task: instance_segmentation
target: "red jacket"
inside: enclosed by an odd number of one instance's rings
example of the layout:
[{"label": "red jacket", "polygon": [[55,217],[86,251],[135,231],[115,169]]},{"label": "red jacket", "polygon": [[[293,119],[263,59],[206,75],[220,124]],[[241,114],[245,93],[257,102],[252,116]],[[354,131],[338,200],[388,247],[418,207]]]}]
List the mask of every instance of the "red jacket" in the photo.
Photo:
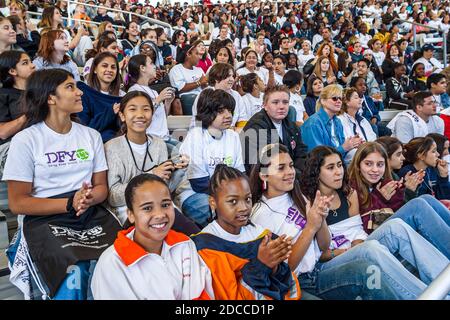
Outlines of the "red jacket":
[{"label": "red jacket", "polygon": [[442,118],[444,122],[444,134],[450,141],[450,116],[441,113],[440,116],[441,120]]},{"label": "red jacket", "polygon": [[[362,202],[361,192],[356,188],[356,184],[352,182],[351,185],[353,189],[357,190],[360,206],[360,214],[362,215],[372,210],[387,208],[391,208],[395,212],[404,205],[405,190],[404,186],[398,189],[396,193],[392,197],[389,201],[375,188],[373,188],[369,195],[370,201],[370,205],[363,208],[361,204]],[[363,226],[366,233],[370,234],[373,230],[368,230],[369,215],[362,217]],[[383,186],[392,180],[382,182],[382,186]]]}]

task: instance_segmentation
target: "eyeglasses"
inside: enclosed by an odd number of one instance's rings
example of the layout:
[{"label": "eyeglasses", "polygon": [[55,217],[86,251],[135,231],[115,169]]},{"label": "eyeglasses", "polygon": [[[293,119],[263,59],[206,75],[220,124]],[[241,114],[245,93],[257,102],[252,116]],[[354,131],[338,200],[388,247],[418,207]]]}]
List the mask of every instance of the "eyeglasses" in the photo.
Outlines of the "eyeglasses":
[{"label": "eyeglasses", "polygon": [[342,101],[342,97],[331,97],[330,99],[334,101],[334,102],[341,101]]}]

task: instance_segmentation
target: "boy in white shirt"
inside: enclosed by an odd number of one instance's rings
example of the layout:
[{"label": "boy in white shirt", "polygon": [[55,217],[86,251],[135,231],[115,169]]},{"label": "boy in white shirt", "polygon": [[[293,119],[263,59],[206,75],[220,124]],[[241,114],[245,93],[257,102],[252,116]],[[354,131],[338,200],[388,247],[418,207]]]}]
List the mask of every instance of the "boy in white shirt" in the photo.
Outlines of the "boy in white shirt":
[{"label": "boy in white shirt", "polygon": [[214,172],[216,165],[223,163],[239,170],[244,171],[240,138],[238,134],[230,129],[232,122],[232,116],[235,109],[235,101],[231,95],[223,90],[219,89],[214,90],[210,89],[205,89],[200,95],[198,103],[198,111],[196,119],[202,123],[202,127],[195,127],[191,129],[180,148],[180,153],[188,155],[190,159],[190,163],[187,170],[185,178],[177,190],[178,195],[177,200],[180,204],[183,213],[202,226],[206,225],[211,214],[208,202],[207,189],[210,177]]}]

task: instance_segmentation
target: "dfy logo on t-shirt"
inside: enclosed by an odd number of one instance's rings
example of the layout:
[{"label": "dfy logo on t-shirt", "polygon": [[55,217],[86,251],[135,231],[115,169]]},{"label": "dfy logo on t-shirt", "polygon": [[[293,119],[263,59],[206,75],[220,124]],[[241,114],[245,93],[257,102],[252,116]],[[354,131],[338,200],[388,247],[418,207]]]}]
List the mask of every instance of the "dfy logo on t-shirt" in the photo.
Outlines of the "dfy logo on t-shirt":
[{"label": "dfy logo on t-shirt", "polygon": [[71,151],[61,151],[49,152],[44,154],[46,157],[47,163],[50,167],[55,166],[61,166],[75,164],[85,161],[89,159],[89,153],[84,149],[79,149]]},{"label": "dfy logo on t-shirt", "polygon": [[296,227],[303,230],[307,222],[306,217],[303,217],[300,212],[296,208],[292,207],[291,206],[288,210],[288,211],[287,215],[285,219],[287,223],[294,223]]},{"label": "dfy logo on t-shirt", "polygon": [[232,166],[233,164],[233,158],[232,156],[228,156],[223,158],[219,157],[210,157],[209,162],[209,167],[214,168],[219,164],[224,164],[228,166]]}]

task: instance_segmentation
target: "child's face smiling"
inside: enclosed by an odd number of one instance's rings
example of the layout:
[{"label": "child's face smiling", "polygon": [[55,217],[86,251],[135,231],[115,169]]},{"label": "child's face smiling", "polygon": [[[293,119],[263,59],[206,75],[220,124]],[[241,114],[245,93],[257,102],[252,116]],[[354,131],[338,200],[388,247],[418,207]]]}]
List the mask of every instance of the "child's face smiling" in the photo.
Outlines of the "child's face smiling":
[{"label": "child's face smiling", "polygon": [[243,178],[222,182],[214,197],[210,197],[210,206],[216,211],[217,217],[217,221],[224,230],[232,234],[239,234],[241,227],[245,226],[248,222],[252,207],[252,198],[249,183]]},{"label": "child's face smiling", "polygon": [[145,249],[149,252],[160,254],[162,246],[162,242],[166,237],[174,222],[175,214],[169,190],[164,184],[164,186],[159,182],[146,182],[134,190],[133,207],[132,211],[128,210],[128,218],[135,226],[135,231],[134,240]]}]

